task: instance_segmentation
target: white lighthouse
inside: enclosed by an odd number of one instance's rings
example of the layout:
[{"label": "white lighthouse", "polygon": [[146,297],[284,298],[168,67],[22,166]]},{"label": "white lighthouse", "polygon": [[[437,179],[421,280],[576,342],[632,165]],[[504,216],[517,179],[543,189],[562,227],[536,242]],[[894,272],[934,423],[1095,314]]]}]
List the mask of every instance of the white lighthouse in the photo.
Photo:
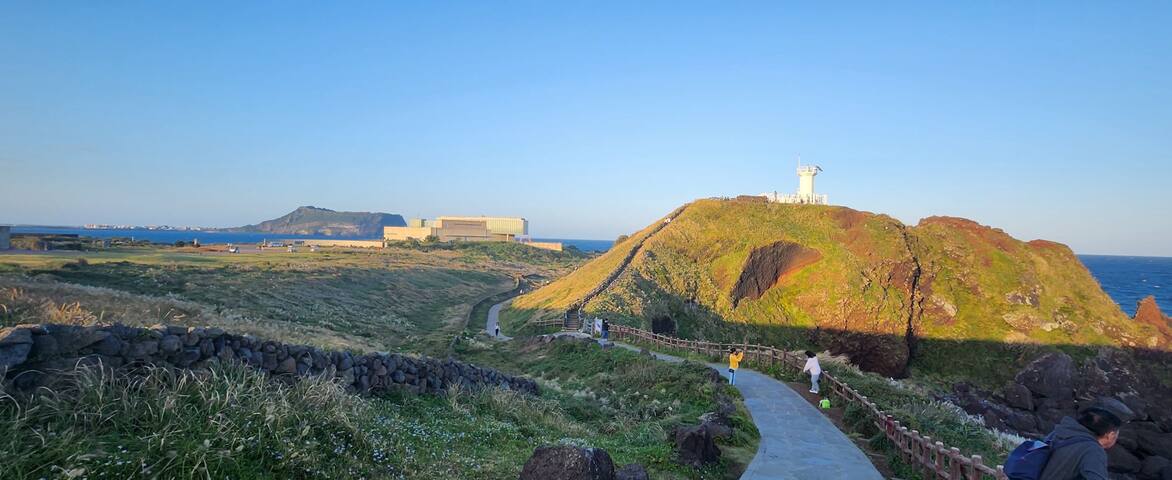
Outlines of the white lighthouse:
[{"label": "white lighthouse", "polygon": [[763,194],[772,202],[780,203],[803,204],[813,204],[824,205],[828,204],[828,197],[824,194],[820,195],[815,193],[814,186],[814,177],[823,170],[818,165],[802,165],[799,158],[797,170],[797,174],[799,177],[799,186],[797,194],[779,194],[776,192]]}]

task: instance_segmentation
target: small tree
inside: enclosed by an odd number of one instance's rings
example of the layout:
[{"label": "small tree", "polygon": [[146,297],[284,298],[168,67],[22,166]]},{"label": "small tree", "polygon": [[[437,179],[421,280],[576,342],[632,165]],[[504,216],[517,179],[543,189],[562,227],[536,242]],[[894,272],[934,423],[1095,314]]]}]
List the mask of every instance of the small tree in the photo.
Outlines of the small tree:
[{"label": "small tree", "polygon": [[629,236],[625,234],[620,234],[616,239],[614,243],[616,244],[616,245],[621,243],[629,238]]}]

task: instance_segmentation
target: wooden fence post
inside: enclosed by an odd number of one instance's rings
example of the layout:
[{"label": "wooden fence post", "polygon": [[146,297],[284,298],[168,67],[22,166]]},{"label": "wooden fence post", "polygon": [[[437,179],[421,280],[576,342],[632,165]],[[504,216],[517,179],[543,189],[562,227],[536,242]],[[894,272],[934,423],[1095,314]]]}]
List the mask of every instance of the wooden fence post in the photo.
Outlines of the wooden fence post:
[{"label": "wooden fence post", "polygon": [[980,466],[983,466],[983,461],[981,455],[973,455],[971,458],[972,464],[972,468],[970,472],[969,480],[981,480],[982,475]]},{"label": "wooden fence post", "polygon": [[954,447],[948,451],[949,463],[949,478],[953,480],[961,480],[963,462],[962,461],[960,452],[958,448]]},{"label": "wooden fence post", "polygon": [[937,441],[934,446],[935,457],[934,472],[933,478],[941,478],[946,471],[944,461],[944,456],[945,448],[943,442]]}]

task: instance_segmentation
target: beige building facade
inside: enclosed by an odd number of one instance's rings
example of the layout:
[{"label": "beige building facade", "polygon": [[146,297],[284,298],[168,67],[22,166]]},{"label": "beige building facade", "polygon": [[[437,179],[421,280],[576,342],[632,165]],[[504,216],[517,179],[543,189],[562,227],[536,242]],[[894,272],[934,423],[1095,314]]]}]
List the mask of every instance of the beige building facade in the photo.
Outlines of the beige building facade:
[{"label": "beige building facade", "polygon": [[388,241],[422,240],[433,235],[441,241],[488,241],[509,242],[528,235],[528,220],[517,217],[484,217],[442,216],[433,220],[419,219],[409,219],[407,227],[384,227],[384,239]]}]

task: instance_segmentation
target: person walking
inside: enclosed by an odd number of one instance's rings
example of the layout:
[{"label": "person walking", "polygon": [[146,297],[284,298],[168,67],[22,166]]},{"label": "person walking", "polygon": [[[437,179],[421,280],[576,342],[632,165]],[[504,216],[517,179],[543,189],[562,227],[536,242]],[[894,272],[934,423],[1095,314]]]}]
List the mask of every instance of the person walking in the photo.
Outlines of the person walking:
[{"label": "person walking", "polygon": [[498,337],[500,336],[500,329],[499,324],[495,326],[495,336]]},{"label": "person walking", "polygon": [[744,352],[734,347],[729,349],[729,369],[730,377],[729,382],[731,385],[735,385],[735,374],[744,355]]},{"label": "person walking", "polygon": [[808,392],[815,394],[819,394],[819,378],[822,371],[815,353],[808,350],[805,353],[807,360],[802,371],[804,373],[809,372],[811,376],[811,388]]},{"label": "person walking", "polygon": [[608,340],[609,336],[609,331],[610,325],[608,321],[604,319],[601,326],[601,336],[604,344]]},{"label": "person walking", "polygon": [[1052,451],[1038,480],[1108,480],[1107,464],[1108,460],[1106,450],[1115,445],[1122,422],[1118,416],[1105,408],[1093,407],[1080,412],[1076,418],[1064,417],[1045,440]]}]

